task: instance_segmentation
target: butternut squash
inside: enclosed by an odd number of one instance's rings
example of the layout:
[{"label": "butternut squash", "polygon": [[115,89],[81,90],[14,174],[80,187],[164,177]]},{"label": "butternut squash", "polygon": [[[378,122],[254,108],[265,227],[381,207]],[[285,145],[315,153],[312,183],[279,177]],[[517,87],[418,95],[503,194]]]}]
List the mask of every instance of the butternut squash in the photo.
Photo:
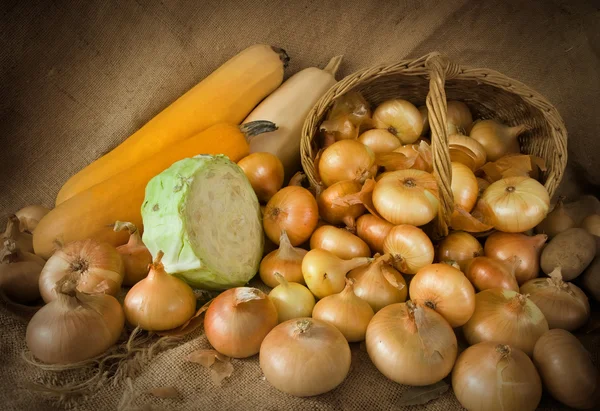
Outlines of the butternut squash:
[{"label": "butternut squash", "polygon": [[284,68],[290,59],[283,50],[266,45],[253,45],[232,58],[174,102],[113,150],[95,161],[70,178],[59,191],[56,201],[58,205],[79,193],[121,172],[178,142],[221,122],[239,124],[255,106],[283,82]]},{"label": "butternut squash", "polygon": [[[118,174],[83,191],[60,204],[40,220],[33,235],[33,247],[37,255],[48,258],[53,254],[56,242],[66,244],[73,241],[91,238],[117,246],[127,243],[129,235],[127,232],[115,232],[112,228],[116,221],[129,221],[141,229],[142,225],[141,208],[144,198],[146,185],[152,178],[168,168],[175,162],[199,154],[225,154],[235,163],[250,153],[248,139],[258,134],[275,130],[275,125],[267,121],[257,121],[240,126],[225,124],[215,125],[192,137],[182,141]],[[181,184],[187,184],[183,178]]]}]

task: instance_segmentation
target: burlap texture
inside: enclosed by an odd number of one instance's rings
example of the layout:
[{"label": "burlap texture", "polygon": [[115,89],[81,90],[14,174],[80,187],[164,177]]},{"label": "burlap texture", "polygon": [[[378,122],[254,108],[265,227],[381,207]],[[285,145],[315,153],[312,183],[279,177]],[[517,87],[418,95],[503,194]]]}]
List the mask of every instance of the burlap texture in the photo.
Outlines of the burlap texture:
[{"label": "burlap texture", "polygon": [[[345,54],[339,78],[362,68],[438,50],[461,64],[492,68],[521,81],[545,95],[561,112],[569,132],[569,166],[560,192],[572,196],[595,189],[600,182],[599,160],[600,144],[596,136],[600,126],[597,100],[600,93],[600,36],[598,7],[593,2],[554,0],[522,2],[518,0],[378,1],[363,0],[290,2],[230,1],[57,1],[33,0],[27,2],[5,1],[0,5],[0,211],[2,225],[6,214],[32,202],[51,206],[61,184],[71,175],[113,147],[236,52],[256,42],[283,46],[293,58],[285,76],[311,65],[324,66],[331,56]],[[353,346],[353,368],[347,380],[335,391],[312,399],[297,399],[278,392],[262,379],[257,358],[234,361],[234,374],[220,388],[214,387],[206,370],[182,360],[194,348],[209,348],[206,339],[201,336],[161,355],[131,383],[136,394],[160,386],[174,385],[186,396],[184,400],[157,400],[143,393],[132,405],[151,403],[161,409],[207,410],[212,409],[393,409],[406,388],[386,380],[371,364],[365,352]],[[44,376],[22,361],[26,322],[0,306],[0,409],[53,409],[44,396],[24,389],[25,384]],[[127,391],[124,385],[104,388],[80,404],[82,410],[116,409]],[[461,408],[450,392],[421,409],[442,410]],[[587,335],[581,338],[597,360],[599,336]],[[542,407],[557,408],[557,404],[545,398]]]}]

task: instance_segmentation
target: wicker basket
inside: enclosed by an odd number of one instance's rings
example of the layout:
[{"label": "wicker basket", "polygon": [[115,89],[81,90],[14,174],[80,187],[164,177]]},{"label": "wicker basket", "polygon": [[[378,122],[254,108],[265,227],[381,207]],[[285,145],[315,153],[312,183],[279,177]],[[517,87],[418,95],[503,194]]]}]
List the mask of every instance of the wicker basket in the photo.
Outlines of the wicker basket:
[{"label": "wicker basket", "polygon": [[508,125],[526,124],[530,129],[519,137],[522,152],[545,158],[548,168],[541,178],[551,197],[559,185],[567,163],[567,132],[563,121],[557,110],[540,94],[521,83],[493,70],[463,67],[435,52],[413,60],[405,60],[393,65],[383,65],[365,69],[348,76],[331,88],[317,103],[308,115],[303,127],[301,143],[301,154],[303,168],[313,186],[317,184],[314,162],[318,149],[316,136],[320,124],[335,99],[349,91],[360,91],[371,105],[375,106],[388,99],[397,98],[407,99],[417,105],[426,103],[429,113],[433,159],[433,170],[438,183],[440,196],[440,208],[433,226],[434,236],[439,237],[447,235],[450,218],[453,210],[453,200],[451,190],[451,165],[447,142],[446,121],[446,99],[463,101],[469,106],[475,118],[494,118]]}]

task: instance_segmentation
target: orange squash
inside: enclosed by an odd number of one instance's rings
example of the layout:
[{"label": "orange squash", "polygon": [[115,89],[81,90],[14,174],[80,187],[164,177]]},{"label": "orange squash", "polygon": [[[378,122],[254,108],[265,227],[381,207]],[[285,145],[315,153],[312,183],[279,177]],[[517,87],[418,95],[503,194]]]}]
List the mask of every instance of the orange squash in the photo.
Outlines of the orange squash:
[{"label": "orange squash", "polygon": [[234,163],[249,154],[248,138],[261,133],[275,131],[275,124],[265,121],[257,121],[240,126],[224,124],[215,125],[192,137],[178,143],[118,174],[80,193],[59,205],[40,220],[33,235],[34,253],[48,259],[53,253],[57,242],[62,245],[73,241],[91,238],[117,246],[128,242],[128,232],[113,232],[114,221],[129,221],[138,227],[142,228],[141,208],[145,195],[145,187],[152,178],[169,167],[175,162],[199,154],[226,154]]},{"label": "orange squash", "polygon": [[56,201],[58,205],[79,193],[125,170],[176,143],[192,136],[215,124],[223,122],[234,124],[240,123],[256,105],[279,86],[283,82],[284,68],[289,59],[283,50],[266,45],[253,45],[232,58],[174,102],[113,150],[95,161],[69,179],[59,191]]}]

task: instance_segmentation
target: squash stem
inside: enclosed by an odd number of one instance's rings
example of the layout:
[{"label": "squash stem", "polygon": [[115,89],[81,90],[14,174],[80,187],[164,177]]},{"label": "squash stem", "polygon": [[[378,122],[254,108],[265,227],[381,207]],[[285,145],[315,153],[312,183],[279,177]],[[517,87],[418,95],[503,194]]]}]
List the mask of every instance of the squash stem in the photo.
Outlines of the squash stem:
[{"label": "squash stem", "polygon": [[260,134],[274,131],[279,128],[272,122],[264,120],[257,120],[240,125],[239,127],[241,131],[245,136],[247,141],[250,142],[252,138]]}]

